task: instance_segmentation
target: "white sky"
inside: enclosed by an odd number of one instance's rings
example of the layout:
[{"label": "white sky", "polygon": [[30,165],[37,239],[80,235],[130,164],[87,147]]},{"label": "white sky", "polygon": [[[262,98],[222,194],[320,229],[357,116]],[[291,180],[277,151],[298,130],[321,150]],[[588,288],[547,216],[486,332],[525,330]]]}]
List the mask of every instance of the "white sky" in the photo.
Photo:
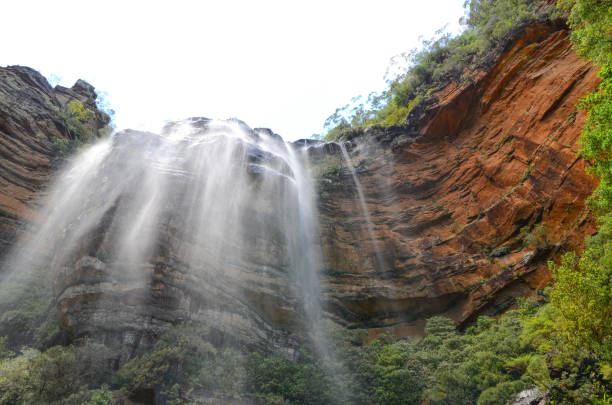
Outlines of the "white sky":
[{"label": "white sky", "polygon": [[35,68],[48,77],[52,74],[61,77],[61,85],[70,86],[80,77],[108,94],[108,100],[116,113],[116,127],[155,130],[166,120],[198,116],[214,118],[240,118],[252,127],[268,126],[290,141],[321,132],[324,120],[337,108],[347,104],[353,96],[384,89],[383,75],[391,57],[419,45],[419,35],[428,38],[447,23],[449,30],[457,30],[464,0],[380,0],[376,1],[344,0],[273,1],[269,0],[173,1],[53,1],[3,0],[1,5],[2,21],[0,25],[0,66],[19,64]]}]

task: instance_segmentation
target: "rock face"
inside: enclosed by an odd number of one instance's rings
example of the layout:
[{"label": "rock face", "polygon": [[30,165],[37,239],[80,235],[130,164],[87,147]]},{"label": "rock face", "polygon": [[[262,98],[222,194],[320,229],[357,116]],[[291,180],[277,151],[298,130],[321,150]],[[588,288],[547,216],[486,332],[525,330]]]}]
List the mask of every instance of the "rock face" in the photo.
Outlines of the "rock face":
[{"label": "rock face", "polygon": [[28,222],[36,221],[37,200],[40,192],[49,182],[55,170],[60,165],[59,152],[53,144],[54,140],[72,140],[75,136],[58,112],[65,108],[70,101],[77,100],[95,112],[95,118],[85,125],[94,135],[111,120],[106,114],[97,110],[95,103],[96,95],[92,86],[80,79],[71,89],[59,86],[52,88],[44,77],[34,70],[26,67],[11,66],[0,69],[0,162],[0,242],[0,262]]},{"label": "rock face", "polygon": [[550,404],[546,394],[536,388],[532,388],[520,392],[511,403],[507,405],[545,405]]},{"label": "rock face", "polygon": [[[300,166],[308,155],[296,151],[269,130],[253,129],[236,120],[221,121],[202,118],[195,118],[168,125],[161,134],[124,130],[80,153],[54,183],[44,209],[45,223],[19,251],[23,253],[10,264],[15,270],[40,268],[55,275],[54,292],[61,327],[71,340],[85,336],[122,346],[121,361],[127,360],[138,347],[149,344],[167,325],[187,321],[197,324],[216,343],[286,350],[290,354],[297,345],[297,334],[309,329],[304,323],[318,314],[311,297],[318,297],[315,267],[310,252],[316,250],[314,239],[317,218],[313,216],[314,190]],[[27,260],[27,252],[48,250],[52,252],[50,260]]]},{"label": "rock face", "polygon": [[[303,141],[295,148],[309,151],[318,197],[318,221],[322,243],[322,268],[319,275],[324,314],[340,325],[369,328],[372,336],[387,330],[398,336],[421,334],[425,318],[441,313],[464,325],[480,314],[497,314],[514,304],[516,297],[532,295],[551,280],[545,260],[581,247],[584,237],[595,230],[584,202],[597,183],[585,173],[585,162],[575,156],[585,114],[575,111],[575,102],[598,85],[595,69],[572,51],[567,31],[551,24],[529,27],[487,71],[472,72],[470,83],[451,84],[437,94],[439,102],[413,114],[408,126],[365,130],[345,145],[351,163],[345,160],[340,144]],[[182,231],[191,224],[184,215],[169,214],[182,208],[181,171],[167,171],[177,189],[161,207],[154,227],[161,233],[152,259],[143,265],[147,283],[135,285],[109,255],[113,218],[122,216],[120,202],[105,208],[97,227],[83,235],[66,266],[59,266],[55,287],[62,328],[73,337],[97,333],[135,347],[163,325],[189,319],[219,326],[220,332],[246,344],[293,348],[303,317],[296,302],[296,282],[283,269],[289,267],[274,225],[265,232],[245,233],[251,239],[239,256],[226,256],[227,271],[211,280],[185,272],[182,251],[194,241]],[[95,132],[108,122],[108,117],[96,110],[93,88],[80,80],[73,88],[51,87],[36,71],[21,67],[0,68],[0,254],[6,253],[27,221],[36,221],[36,199],[61,161],[53,140],[75,138],[58,112],[75,98],[97,113],[88,126]],[[247,150],[249,175],[255,185],[271,168],[278,176],[293,177],[293,168],[274,161],[261,150]],[[256,215],[243,211],[246,220],[276,214],[273,198],[263,198]],[[112,141],[119,145],[139,142],[143,134],[130,130]],[[123,201],[138,200],[138,187],[127,187]],[[129,169],[136,156],[132,156],[115,155]],[[254,136],[278,137],[269,130],[250,130]],[[87,205],[83,218],[96,213],[96,205]],[[193,125],[207,125],[205,119],[194,119]],[[105,193],[103,185],[91,193]]]},{"label": "rock face", "polygon": [[[415,117],[407,127],[367,130],[348,144],[372,221],[369,228],[347,165],[336,153],[318,154],[321,225],[325,263],[325,292],[329,310],[337,321],[347,325],[367,325],[373,335],[385,330],[400,336],[420,334],[426,317],[441,313],[463,325],[481,314],[496,315],[515,303],[515,297],[532,295],[550,281],[546,261],[564,251],[579,249],[584,237],[595,230],[584,202],[596,185],[596,181],[585,173],[585,162],[577,157],[578,141],[585,118],[584,113],[575,109],[576,102],[597,86],[596,69],[573,53],[567,31],[551,25],[530,26],[498,60],[491,71],[474,72],[470,83],[450,85],[437,94],[439,102]],[[531,246],[524,246],[524,226],[533,236]]]}]

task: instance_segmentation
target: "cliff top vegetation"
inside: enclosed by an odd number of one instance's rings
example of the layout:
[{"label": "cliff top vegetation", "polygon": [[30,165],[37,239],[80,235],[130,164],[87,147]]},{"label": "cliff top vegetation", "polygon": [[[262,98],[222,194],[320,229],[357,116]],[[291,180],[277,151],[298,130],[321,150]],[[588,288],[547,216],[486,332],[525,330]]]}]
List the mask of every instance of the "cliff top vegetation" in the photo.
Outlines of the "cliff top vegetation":
[{"label": "cliff top vegetation", "polygon": [[393,59],[402,59],[407,63],[408,69],[387,79],[388,87],[379,94],[371,92],[366,102],[356,105],[350,104],[336,110],[325,122],[325,126],[328,130],[325,140],[343,139],[351,128],[378,126],[400,125],[405,123],[411,111],[421,105],[425,105],[435,100],[433,93],[453,81],[465,82],[470,80],[471,71],[488,66],[509,41],[526,26],[534,22],[548,20],[557,13],[555,7],[545,2],[530,0],[467,0],[464,5],[467,9],[467,16],[461,19],[464,29],[459,35],[454,36],[448,33],[442,33],[437,37],[423,42],[421,49],[398,55]]}]

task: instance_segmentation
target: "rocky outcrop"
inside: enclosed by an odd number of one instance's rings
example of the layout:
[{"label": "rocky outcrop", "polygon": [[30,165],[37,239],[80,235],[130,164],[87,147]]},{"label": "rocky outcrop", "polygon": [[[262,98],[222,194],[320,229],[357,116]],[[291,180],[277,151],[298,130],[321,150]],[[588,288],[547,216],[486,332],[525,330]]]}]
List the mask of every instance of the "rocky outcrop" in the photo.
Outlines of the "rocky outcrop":
[{"label": "rocky outcrop", "polygon": [[546,394],[536,388],[531,388],[520,392],[508,405],[545,405],[549,404],[549,400]]},{"label": "rocky outcrop", "polygon": [[[514,304],[516,297],[532,295],[551,280],[546,260],[581,247],[584,237],[596,231],[584,201],[597,184],[585,171],[585,162],[575,156],[585,113],[575,110],[576,101],[597,86],[596,70],[573,53],[566,29],[544,24],[528,28],[499,58],[491,69],[471,72],[471,81],[451,84],[437,93],[438,102],[411,114],[411,122],[404,126],[363,130],[345,145],[352,163],[345,162],[339,143],[298,142],[295,149],[308,148],[316,183],[323,264],[320,276],[325,315],[343,326],[369,328],[372,336],[387,330],[399,336],[419,335],[427,317],[442,313],[464,326],[481,314],[496,315]],[[127,217],[142,184],[130,165],[137,159],[125,144],[157,141],[149,134],[127,131],[114,139],[117,167],[125,166],[126,191],[101,212],[103,198],[90,198],[81,218],[102,216],[95,229],[82,235],[66,263],[58,264],[55,289],[62,328],[72,337],[95,334],[134,348],[147,341],[165,325],[187,319],[215,326],[220,338],[260,347],[295,348],[304,316],[296,300],[300,288],[291,277],[276,222],[250,224],[266,231],[243,233],[248,240],[239,255],[225,249],[223,271],[205,277],[188,271],[182,252],[207,248],[184,231],[191,224],[184,205],[188,172],[170,169],[162,180],[174,188],[152,225],[159,234],[152,258],[141,264],[140,280],[130,278],[128,267],[111,255],[115,218]],[[51,88],[41,75],[25,67],[0,68],[0,254],[7,251],[28,221],[38,221],[36,201],[61,162],[56,140],[76,139],[62,112],[74,98],[97,113],[86,128],[94,135],[109,119],[95,108],[95,91],[81,80],[71,88]],[[257,149],[246,150],[249,180],[256,184],[271,170],[278,176],[293,177],[291,169]],[[271,193],[240,214],[246,222],[279,214]],[[103,196],[114,191],[102,181],[90,193]],[[251,136],[278,137],[269,130],[247,130]],[[206,127],[206,119],[194,119],[192,125]],[[362,186],[364,209],[353,174]],[[216,264],[202,263],[201,269]]]},{"label": "rocky outcrop", "polygon": [[[347,144],[361,184],[371,219],[369,227],[347,164],[338,153],[313,153],[319,178],[321,227],[325,257],[324,288],[330,315],[345,325],[370,327],[373,335],[388,330],[400,336],[420,334],[426,317],[441,313],[464,325],[480,314],[495,315],[513,305],[516,297],[533,295],[551,280],[546,261],[566,251],[580,248],[585,236],[595,231],[585,200],[596,186],[596,180],[585,173],[585,161],[577,157],[578,141],[585,118],[584,112],[575,110],[576,101],[597,87],[596,68],[579,58],[572,49],[567,30],[543,24],[530,27],[503,53],[490,71],[472,72],[469,83],[453,83],[437,93],[438,101],[404,127],[366,130]],[[523,243],[529,233],[533,235],[530,246]]]},{"label": "rocky outcrop", "polygon": [[66,184],[58,183],[53,194],[63,195],[72,187],[75,197],[58,212],[52,212],[47,220],[63,232],[49,231],[57,247],[48,269],[56,274],[54,288],[61,327],[71,339],[88,336],[124,347],[121,361],[127,360],[139,346],[150,344],[168,325],[188,321],[208,332],[213,343],[283,350],[290,355],[297,346],[299,334],[306,330],[302,292],[308,291],[307,281],[295,271],[309,246],[301,241],[303,232],[300,207],[297,166],[285,143],[272,131],[261,129],[253,130],[237,120],[215,121],[203,117],[169,124],[161,135],[131,130],[122,131],[86,151],[76,160],[88,163],[83,171],[78,163],[71,169],[72,177]]},{"label": "rocky outcrop", "polygon": [[59,86],[52,88],[44,77],[31,68],[19,66],[0,67],[0,162],[0,243],[0,262],[28,222],[37,221],[36,214],[40,193],[49,183],[55,171],[61,163],[60,152],[54,144],[55,140],[64,140],[68,142],[74,139],[76,134],[72,133],[60,113],[71,100],[78,100],[95,113],[95,119],[85,124],[85,128],[94,135],[111,120],[108,116],[97,109],[95,103],[96,95],[92,86],[80,79],[71,89]]}]

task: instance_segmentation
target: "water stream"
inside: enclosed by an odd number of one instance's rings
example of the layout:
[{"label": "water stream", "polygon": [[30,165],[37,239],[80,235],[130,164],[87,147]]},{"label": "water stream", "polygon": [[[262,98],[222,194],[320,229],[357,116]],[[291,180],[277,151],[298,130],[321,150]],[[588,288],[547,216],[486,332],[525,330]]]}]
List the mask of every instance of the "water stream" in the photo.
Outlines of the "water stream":
[{"label": "water stream", "polygon": [[343,143],[341,141],[339,145],[345,162],[348,167],[357,191],[359,203],[362,213],[362,214],[366,221],[366,225],[370,242],[372,243],[374,250],[374,255],[378,271],[384,269],[384,262],[381,256],[376,236],[374,227],[366,201],[361,183],[358,178],[357,173],[351,158]]},{"label": "water stream", "polygon": [[[256,306],[271,306],[251,293],[261,291],[291,304],[307,323],[316,322],[321,316],[318,270],[321,262],[315,195],[305,150],[294,146],[268,130],[253,130],[238,120],[219,121],[204,119],[193,119],[167,125],[161,135],[128,130],[120,133],[91,147],[76,157],[51,188],[42,210],[40,226],[32,231],[32,236],[18,245],[9,260],[9,270],[5,278],[42,270],[71,278],[84,258],[103,267],[108,280],[130,289],[146,291],[155,273],[170,267],[180,269],[195,280],[215,286],[216,292]],[[287,278],[290,282],[274,286],[277,278]]]},{"label": "water stream", "polygon": [[[127,130],[99,142],[74,157],[46,193],[38,224],[30,229],[30,237],[17,243],[9,259],[0,288],[0,308],[6,311],[31,298],[34,283],[43,284],[47,298],[63,311],[77,335],[99,334],[101,330],[122,330],[122,343],[130,345],[137,341],[136,334],[160,321],[179,322],[186,317],[205,328],[212,326],[227,336],[244,338],[242,344],[261,344],[279,347],[295,341],[288,331],[307,341],[322,360],[326,375],[333,379],[336,374],[346,376],[335,384],[338,399],[348,397],[349,370],[345,370],[336,357],[322,312],[322,291],[318,276],[322,261],[316,195],[306,147],[292,144],[266,129],[252,129],[237,120],[191,119],[170,124],[159,134]],[[340,146],[353,176],[372,242],[376,243],[372,224],[360,184],[346,149]]]}]

